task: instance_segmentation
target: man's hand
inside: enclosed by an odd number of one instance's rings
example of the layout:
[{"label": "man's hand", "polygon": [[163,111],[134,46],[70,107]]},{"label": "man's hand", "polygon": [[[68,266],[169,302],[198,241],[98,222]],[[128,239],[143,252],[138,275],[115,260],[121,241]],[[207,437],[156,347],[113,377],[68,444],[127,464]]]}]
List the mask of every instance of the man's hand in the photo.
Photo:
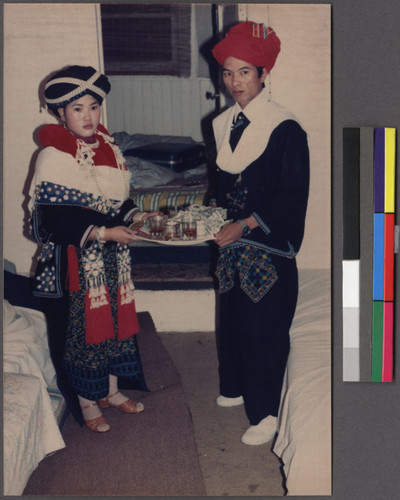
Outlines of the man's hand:
[{"label": "man's hand", "polygon": [[242,228],[240,224],[236,222],[225,225],[215,236],[215,242],[221,247],[225,246],[234,242],[240,238],[242,234]]}]

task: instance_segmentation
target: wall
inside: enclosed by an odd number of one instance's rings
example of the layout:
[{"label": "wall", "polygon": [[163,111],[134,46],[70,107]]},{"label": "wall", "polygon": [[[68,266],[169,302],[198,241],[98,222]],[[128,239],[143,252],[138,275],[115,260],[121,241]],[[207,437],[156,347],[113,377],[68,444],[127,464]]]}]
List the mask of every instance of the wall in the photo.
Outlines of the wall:
[{"label": "wall", "polygon": [[90,65],[102,69],[101,45],[98,38],[99,19],[96,5],[82,4],[78,8],[73,4],[8,4],[4,5],[4,91],[3,178],[4,184],[3,253],[6,258],[16,263],[18,273],[28,273],[31,268],[33,256],[36,250],[36,244],[27,238],[27,230],[28,216],[26,208],[28,190],[33,167],[33,157],[37,149],[35,134],[40,125],[57,121],[46,110],[40,109],[39,90],[42,81],[53,72],[67,65],[73,64]]},{"label": "wall", "polygon": [[213,289],[207,289],[203,290],[169,290],[165,291],[157,290],[135,290],[135,302],[137,311],[150,311],[152,319],[158,332],[215,332],[216,326],[216,322],[217,300],[218,296]]},{"label": "wall", "polygon": [[272,26],[281,40],[281,50],[275,66],[271,72],[271,86],[272,98],[292,111],[296,116],[307,133],[310,153],[310,192],[304,240],[298,256],[298,266],[304,268],[329,268],[331,260],[331,85],[331,32],[330,28],[331,12],[331,5],[242,4],[239,9],[240,20],[246,19]]}]

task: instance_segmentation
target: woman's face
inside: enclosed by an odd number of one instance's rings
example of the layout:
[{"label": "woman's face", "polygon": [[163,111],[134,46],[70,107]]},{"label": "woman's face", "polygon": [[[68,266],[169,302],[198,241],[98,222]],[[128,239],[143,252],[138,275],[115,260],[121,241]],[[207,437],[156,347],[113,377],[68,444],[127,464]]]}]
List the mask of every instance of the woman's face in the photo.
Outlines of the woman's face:
[{"label": "woman's face", "polygon": [[64,108],[60,108],[59,111],[60,116],[66,127],[71,133],[83,138],[88,138],[94,135],[100,120],[101,112],[101,107],[98,101],[92,96],[86,93],[84,96],[70,103]]},{"label": "woman's face", "polygon": [[256,66],[233,57],[228,57],[225,61],[223,67],[223,81],[228,91],[234,100],[239,104],[242,109],[261,92],[263,83],[267,75],[266,67],[259,78],[258,73]]}]

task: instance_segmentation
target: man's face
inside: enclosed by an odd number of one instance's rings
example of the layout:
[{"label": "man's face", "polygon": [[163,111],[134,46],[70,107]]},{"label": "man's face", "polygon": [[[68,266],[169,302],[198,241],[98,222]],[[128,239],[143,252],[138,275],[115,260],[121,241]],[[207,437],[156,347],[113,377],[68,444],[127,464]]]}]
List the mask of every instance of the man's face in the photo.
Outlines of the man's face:
[{"label": "man's face", "polygon": [[266,67],[265,69],[264,67],[261,76],[259,76],[256,66],[233,57],[228,57],[225,61],[223,67],[223,81],[228,91],[234,100],[239,104],[242,109],[261,92],[263,83],[267,75]]}]

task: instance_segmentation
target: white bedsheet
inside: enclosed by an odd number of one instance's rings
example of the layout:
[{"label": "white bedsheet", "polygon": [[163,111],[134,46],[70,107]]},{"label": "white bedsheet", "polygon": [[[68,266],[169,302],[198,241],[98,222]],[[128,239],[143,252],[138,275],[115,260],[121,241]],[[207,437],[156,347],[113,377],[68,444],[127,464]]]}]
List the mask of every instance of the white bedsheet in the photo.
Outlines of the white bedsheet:
[{"label": "white bedsheet", "polygon": [[35,310],[11,305],[4,299],[3,304],[4,332],[3,335],[3,372],[20,373],[33,375],[39,378],[45,386],[50,385],[55,373],[54,368],[49,353],[46,329],[46,324],[44,316],[42,312]]},{"label": "white bedsheet", "polygon": [[274,451],[283,461],[288,495],[331,495],[331,317],[330,270],[306,270],[300,272],[300,289],[298,305],[291,330],[291,348],[284,383],[279,418],[279,429]]},{"label": "white bedsheet", "polygon": [[54,370],[48,351],[45,322],[43,314],[34,310],[12,306],[4,300],[3,309],[4,314],[3,347],[3,367],[4,371],[3,390],[4,454],[4,495],[21,495],[31,473],[47,454],[66,447],[54,415],[49,395],[46,388],[54,376]]}]

